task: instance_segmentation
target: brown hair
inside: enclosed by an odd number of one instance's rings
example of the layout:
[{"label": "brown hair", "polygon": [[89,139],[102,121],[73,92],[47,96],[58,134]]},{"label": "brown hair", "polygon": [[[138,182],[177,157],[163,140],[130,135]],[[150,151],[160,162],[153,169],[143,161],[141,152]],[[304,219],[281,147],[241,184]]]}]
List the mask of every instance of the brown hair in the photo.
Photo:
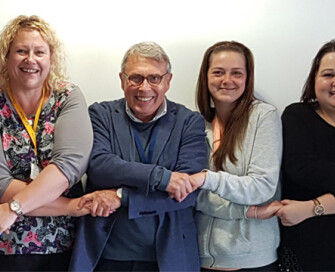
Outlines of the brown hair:
[{"label": "brown hair", "polygon": [[322,46],[313,60],[311,69],[307,79],[303,88],[303,90],[301,98],[301,102],[308,103],[306,104],[311,104],[316,107],[318,107],[318,102],[316,98],[315,89],[315,78],[319,70],[321,61],[324,56],[328,53],[333,52],[335,52],[335,40],[331,40]]},{"label": "brown hair", "polygon": [[44,40],[48,43],[50,50],[50,58],[51,64],[50,71],[46,79],[46,84],[49,89],[58,89],[58,83],[67,79],[66,75],[64,62],[65,58],[64,55],[63,46],[61,42],[54,31],[46,21],[37,16],[27,16],[21,15],[10,21],[6,26],[5,26],[0,35],[0,88],[5,86],[6,82],[9,80],[8,76],[8,72],[6,68],[6,59],[13,41],[15,38],[19,30],[23,29],[34,30],[38,31]]},{"label": "brown hair", "polygon": [[197,105],[200,112],[208,122],[211,122],[215,116],[215,109],[210,106],[211,96],[208,87],[208,79],[207,75],[212,55],[222,51],[232,51],[237,52],[243,55],[245,59],[247,75],[245,90],[235,105],[232,111],[224,130],[224,136],[221,140],[220,145],[213,155],[214,165],[217,170],[223,170],[223,165],[228,157],[232,163],[236,164],[237,160],[235,153],[236,146],[240,148],[243,141],[248,123],[250,112],[254,98],[254,61],[252,53],[247,47],[240,43],[233,41],[223,41],[215,44],[208,48],[204,55],[197,83],[197,91],[196,95],[197,99]]}]

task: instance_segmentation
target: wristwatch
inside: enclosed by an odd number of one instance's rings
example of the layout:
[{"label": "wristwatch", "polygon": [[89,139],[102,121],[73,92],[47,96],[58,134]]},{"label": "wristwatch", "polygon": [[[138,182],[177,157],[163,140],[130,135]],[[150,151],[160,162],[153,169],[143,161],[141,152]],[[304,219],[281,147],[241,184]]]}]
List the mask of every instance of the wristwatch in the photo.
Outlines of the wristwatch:
[{"label": "wristwatch", "polygon": [[19,218],[22,214],[23,216],[23,212],[22,208],[21,203],[15,200],[12,200],[9,204],[11,211],[15,212]]},{"label": "wristwatch", "polygon": [[324,214],[324,208],[323,206],[317,198],[315,199],[313,199],[314,205],[315,205],[314,209],[315,215],[320,216]]},{"label": "wristwatch", "polygon": [[118,188],[116,191],[117,198],[118,196],[121,200],[122,198],[122,188]]}]

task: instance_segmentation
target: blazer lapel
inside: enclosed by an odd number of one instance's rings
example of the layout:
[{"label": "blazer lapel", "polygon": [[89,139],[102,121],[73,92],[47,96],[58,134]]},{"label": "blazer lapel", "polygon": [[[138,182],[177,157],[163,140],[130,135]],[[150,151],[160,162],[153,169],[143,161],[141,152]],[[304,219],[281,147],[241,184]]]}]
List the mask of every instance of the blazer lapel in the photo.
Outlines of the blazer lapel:
[{"label": "blazer lapel", "polygon": [[134,142],[132,138],[128,116],[126,114],[123,109],[117,109],[111,114],[113,114],[112,118],[114,130],[120,149],[119,152],[120,152],[123,159],[129,161],[134,161],[135,157]]},{"label": "blazer lapel", "polygon": [[168,111],[165,116],[162,117],[158,120],[156,125],[158,130],[157,131],[157,139],[155,145],[152,160],[152,164],[156,164],[159,158],[162,154],[162,152],[169,139],[175,125],[176,121],[176,117],[174,113],[170,111]]}]

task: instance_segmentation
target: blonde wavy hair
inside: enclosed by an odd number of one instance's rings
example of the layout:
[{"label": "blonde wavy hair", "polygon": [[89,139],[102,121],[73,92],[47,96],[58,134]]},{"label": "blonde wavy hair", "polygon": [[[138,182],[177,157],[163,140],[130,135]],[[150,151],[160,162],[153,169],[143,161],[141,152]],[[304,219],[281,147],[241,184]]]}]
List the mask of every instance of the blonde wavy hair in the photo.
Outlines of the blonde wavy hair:
[{"label": "blonde wavy hair", "polygon": [[0,35],[0,88],[5,88],[6,83],[10,80],[6,66],[7,57],[11,46],[19,30],[24,29],[34,30],[38,31],[44,40],[48,43],[50,50],[50,60],[51,64],[49,73],[45,81],[45,84],[48,90],[57,90],[60,82],[66,81],[67,77],[65,69],[65,57],[63,45],[55,32],[48,23],[41,18],[35,15],[29,16],[20,15],[8,23],[3,29]]}]

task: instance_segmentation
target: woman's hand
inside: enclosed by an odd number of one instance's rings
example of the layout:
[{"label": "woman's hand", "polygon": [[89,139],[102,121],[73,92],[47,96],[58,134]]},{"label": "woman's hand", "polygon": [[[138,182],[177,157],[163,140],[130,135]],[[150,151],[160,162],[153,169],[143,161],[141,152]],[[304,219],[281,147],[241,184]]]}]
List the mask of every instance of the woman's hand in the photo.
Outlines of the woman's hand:
[{"label": "woman's hand", "polygon": [[259,206],[250,206],[247,212],[247,218],[262,219],[267,219],[271,218],[276,215],[277,211],[284,205],[279,201],[274,201],[265,205]]},{"label": "woman's hand", "polygon": [[116,190],[99,190],[101,191],[97,191],[90,193],[89,193],[81,197],[77,207],[78,207],[78,210],[84,209],[88,209],[90,210],[90,214],[94,217],[99,216],[108,217],[111,213],[115,212],[115,210],[121,206],[121,200],[116,194]]},{"label": "woman's hand", "polygon": [[10,228],[15,221],[17,217],[17,216],[14,212],[10,210],[9,203],[2,203],[4,204],[0,204],[0,234],[4,233],[8,234]]},{"label": "woman's hand", "polygon": [[82,198],[80,196],[79,198],[75,198],[69,199],[69,201],[66,205],[66,210],[67,208],[68,212],[67,214],[74,217],[78,217],[90,214],[91,210],[90,204],[88,203],[84,206],[80,208],[79,209],[79,204]]},{"label": "woman's hand", "polygon": [[314,216],[314,204],[312,200],[308,201],[302,201],[288,200],[287,199],[280,201],[283,205],[283,207],[279,209],[276,215],[278,216],[284,226],[292,226],[300,223],[309,218]]},{"label": "woman's hand", "polygon": [[191,176],[193,182],[192,183],[194,190],[204,185],[206,178],[206,172],[202,171],[204,172],[200,172],[192,175]]},{"label": "woman's hand", "polygon": [[170,180],[166,190],[169,194],[171,198],[175,198],[177,201],[181,202],[191,193],[200,187],[204,182],[206,176],[206,172],[202,172],[195,174],[191,175],[185,174],[187,173],[172,172]]}]

